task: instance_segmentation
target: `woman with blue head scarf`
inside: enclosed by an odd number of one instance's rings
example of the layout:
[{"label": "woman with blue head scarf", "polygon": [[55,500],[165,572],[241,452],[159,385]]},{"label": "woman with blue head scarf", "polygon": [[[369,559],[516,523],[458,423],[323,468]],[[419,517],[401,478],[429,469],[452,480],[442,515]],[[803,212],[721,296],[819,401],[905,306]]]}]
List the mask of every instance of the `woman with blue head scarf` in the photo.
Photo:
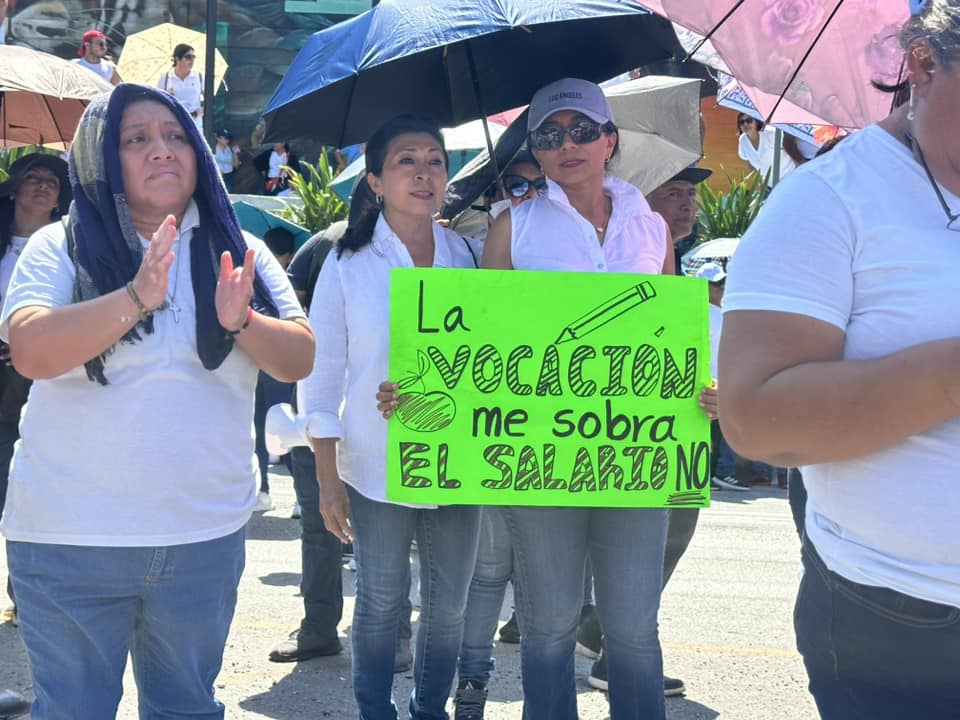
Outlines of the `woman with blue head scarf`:
[{"label": "woman with blue head scarf", "polygon": [[35,380],[21,420],[21,439],[12,462],[7,506],[0,528],[8,540],[8,560],[36,694],[35,717],[115,716],[128,651],[138,680],[141,716],[221,718],[224,710],[213,693],[244,562],[243,530],[257,494],[252,425],[255,382],[259,368],[284,381],[295,381],[311,370],[314,340],[284,272],[260,242],[241,233],[210,152],[186,111],[171,97],[154,89],[127,83],[90,103],[78,126],[69,161],[73,200],[67,222],[51,224],[35,233],[16,264],[0,323],[0,335],[9,340],[17,370]]}]

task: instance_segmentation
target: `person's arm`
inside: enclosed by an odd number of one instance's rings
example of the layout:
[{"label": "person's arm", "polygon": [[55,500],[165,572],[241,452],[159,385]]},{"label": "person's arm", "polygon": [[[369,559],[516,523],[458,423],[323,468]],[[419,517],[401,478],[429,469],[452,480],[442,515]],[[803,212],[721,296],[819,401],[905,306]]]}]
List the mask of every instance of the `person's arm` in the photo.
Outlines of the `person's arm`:
[{"label": "person's arm", "polygon": [[[220,324],[229,332],[236,332],[235,341],[253,360],[259,368],[281,382],[293,382],[305,377],[312,367],[315,348],[313,333],[305,319],[298,317],[287,319],[272,318],[252,311],[250,307],[255,273],[255,250],[248,248],[242,267],[234,267],[230,253],[225,251],[221,256],[219,276],[215,296],[217,315]],[[288,282],[277,264],[282,281]]]},{"label": "person's arm", "polygon": [[[138,320],[138,305],[125,287],[92,300],[53,307],[41,305],[24,305],[12,310],[9,319],[9,335],[13,364],[23,376],[33,379],[47,379],[59,376],[100,355],[119,340]],[[171,214],[152,237],[139,269],[131,284],[133,291],[147,309],[152,310],[161,305],[166,297],[169,269],[175,257],[171,249],[176,236],[175,219]],[[45,248],[28,243],[20,262],[26,263],[11,281],[29,287],[31,272],[41,273],[56,259],[38,254]],[[60,258],[59,262],[69,262],[69,258]]]},{"label": "person's arm", "polygon": [[672,235],[665,221],[664,222],[666,237],[666,248],[665,257],[662,269],[661,274],[666,275],[676,275],[676,261]]},{"label": "person's arm", "polygon": [[720,347],[720,383],[724,394],[720,418],[725,438],[739,454],[785,467],[845,460],[876,452],[955,417],[960,411],[960,339],[955,338],[925,343],[879,358],[867,360],[842,360],[845,334],[840,328],[815,318],[793,313],[743,310],[726,313]]},{"label": "person's arm", "polygon": [[123,82],[123,81],[115,66],[114,65],[113,71],[110,82],[115,86]]},{"label": "person's arm", "polygon": [[511,212],[507,211],[500,214],[494,221],[489,230],[485,240],[480,266],[489,269],[513,269],[511,251],[512,221]]},{"label": "person's arm", "polygon": [[350,543],[356,538],[349,521],[350,503],[345,484],[339,475],[336,458],[336,450],[337,438],[311,438],[311,444],[314,452],[319,493],[320,510],[326,529],[343,543]]}]

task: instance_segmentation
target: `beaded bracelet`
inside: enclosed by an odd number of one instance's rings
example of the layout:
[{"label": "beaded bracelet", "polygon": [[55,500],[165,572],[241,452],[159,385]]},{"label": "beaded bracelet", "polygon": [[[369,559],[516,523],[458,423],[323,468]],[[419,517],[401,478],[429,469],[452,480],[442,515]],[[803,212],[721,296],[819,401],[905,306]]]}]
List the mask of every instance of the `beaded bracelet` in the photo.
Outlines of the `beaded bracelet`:
[{"label": "beaded bracelet", "polygon": [[240,333],[248,327],[252,319],[254,311],[252,307],[248,307],[248,311],[245,320],[240,328],[234,331],[224,328],[227,335],[232,338],[236,338]]},{"label": "beaded bracelet", "polygon": [[131,282],[126,283],[126,291],[138,309],[138,318],[140,322],[145,322],[153,314],[143,303],[136,292],[132,284],[132,280]]}]

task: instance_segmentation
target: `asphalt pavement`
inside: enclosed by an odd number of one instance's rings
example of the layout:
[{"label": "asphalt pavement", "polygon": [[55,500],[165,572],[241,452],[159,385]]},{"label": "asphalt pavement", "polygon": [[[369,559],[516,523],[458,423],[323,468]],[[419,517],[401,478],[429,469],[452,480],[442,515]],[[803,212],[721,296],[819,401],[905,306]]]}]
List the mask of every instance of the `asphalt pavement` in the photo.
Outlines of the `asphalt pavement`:
[{"label": "asphalt pavement", "polygon": [[[784,489],[755,488],[749,492],[717,492],[712,507],[701,512],[697,533],[662,597],[660,621],[665,673],[686,681],[686,695],[667,699],[668,720],[804,720],[817,717],[792,632],[792,607],[799,579],[799,543],[791,519]],[[230,718],[316,719],[350,720],[357,717],[350,682],[349,634],[354,596],[354,574],[344,568],[345,611],[340,630],[347,648],[343,655],[292,664],[269,663],[268,652],[299,624],[302,607],[298,592],[300,557],[298,521],[289,519],[294,497],[289,476],[271,473],[274,510],[254,516],[248,527],[247,564],[240,588],[239,601],[216,690]],[[486,715],[487,720],[519,720],[522,711],[519,646],[498,644]],[[15,626],[0,623],[0,687],[31,693],[24,651]],[[592,661],[576,656],[580,720],[601,720],[609,717],[605,694],[585,684]],[[129,668],[117,719],[136,719],[136,691]],[[412,685],[411,673],[396,677],[395,694],[403,719]],[[5,556],[0,550],[0,583],[6,578]],[[511,612],[508,596],[501,617],[505,621]]]}]

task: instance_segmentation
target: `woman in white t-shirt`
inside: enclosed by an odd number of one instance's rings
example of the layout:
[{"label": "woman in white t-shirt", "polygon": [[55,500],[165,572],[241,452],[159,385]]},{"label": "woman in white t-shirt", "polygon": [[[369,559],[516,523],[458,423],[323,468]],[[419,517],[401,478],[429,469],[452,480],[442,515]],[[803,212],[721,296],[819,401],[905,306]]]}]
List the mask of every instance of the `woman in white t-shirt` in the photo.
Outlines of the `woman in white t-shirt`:
[{"label": "woman in white t-shirt", "polygon": [[193,119],[198,129],[202,131],[203,103],[203,74],[193,69],[197,56],[194,48],[188,44],[180,43],[174,49],[172,56],[172,67],[159,76],[156,86],[176,98],[184,107]]},{"label": "woman in white t-shirt", "polygon": [[169,95],[143,85],[121,84],[110,94],[93,99],[80,120],[69,158],[74,197],[68,224],[50,224],[32,236],[15,267],[0,321],[0,334],[9,340],[16,368],[34,381],[23,413],[0,530],[7,537],[7,555],[40,716],[114,718],[128,651],[133,661],[141,705],[157,716],[222,717],[223,707],[213,695],[244,561],[244,529],[257,494],[252,425],[257,369],[289,382],[308,374],[314,351],[313,337],[284,272],[260,242],[242,234],[208,147],[182,106]]},{"label": "woman in white t-shirt", "polygon": [[357,591],[352,629],[353,689],[361,718],[398,717],[392,694],[395,649],[410,582],[409,549],[416,538],[420,561],[422,606],[416,646],[414,687],[409,706],[410,720],[446,717],[445,707],[456,671],[468,590],[476,559],[480,511],[476,506],[413,507],[392,502],[386,498],[387,427],[373,401],[381,381],[388,376],[390,270],[395,267],[475,268],[472,251],[462,237],[434,222],[447,181],[447,157],[439,127],[432,120],[403,115],[385,123],[371,137],[366,146],[367,179],[378,203],[352,222],[335,250],[323,263],[309,312],[319,350],[310,376],[298,387],[300,411],[307,415],[320,489],[320,507],[326,528],[344,542],[353,542],[357,573]]},{"label": "woman in white t-shirt", "polygon": [[[760,175],[765,176],[769,175],[768,179],[772,185],[774,180],[772,171],[773,167],[776,147],[775,132],[773,128],[765,126],[763,122],[741,112],[738,117],[738,127],[740,131],[738,146],[738,153],[739,157],[750,164]],[[796,164],[782,147],[780,153],[780,160],[779,179],[783,178],[796,168]]]},{"label": "woman in white t-shirt", "polygon": [[919,4],[900,32],[907,76],[899,90],[910,98],[885,119],[848,138],[828,154],[803,166],[773,193],[743,239],[731,263],[724,302],[725,319],[719,362],[723,433],[737,452],[781,466],[801,466],[808,495],[802,553],[804,569],[794,616],[798,644],[821,717],[828,719],[957,718],[960,690],[956,669],[960,656],[960,499],[956,473],[960,463],[960,292],[956,271],[960,257],[960,135],[955,131],[960,102],[960,1],[931,0]]}]

